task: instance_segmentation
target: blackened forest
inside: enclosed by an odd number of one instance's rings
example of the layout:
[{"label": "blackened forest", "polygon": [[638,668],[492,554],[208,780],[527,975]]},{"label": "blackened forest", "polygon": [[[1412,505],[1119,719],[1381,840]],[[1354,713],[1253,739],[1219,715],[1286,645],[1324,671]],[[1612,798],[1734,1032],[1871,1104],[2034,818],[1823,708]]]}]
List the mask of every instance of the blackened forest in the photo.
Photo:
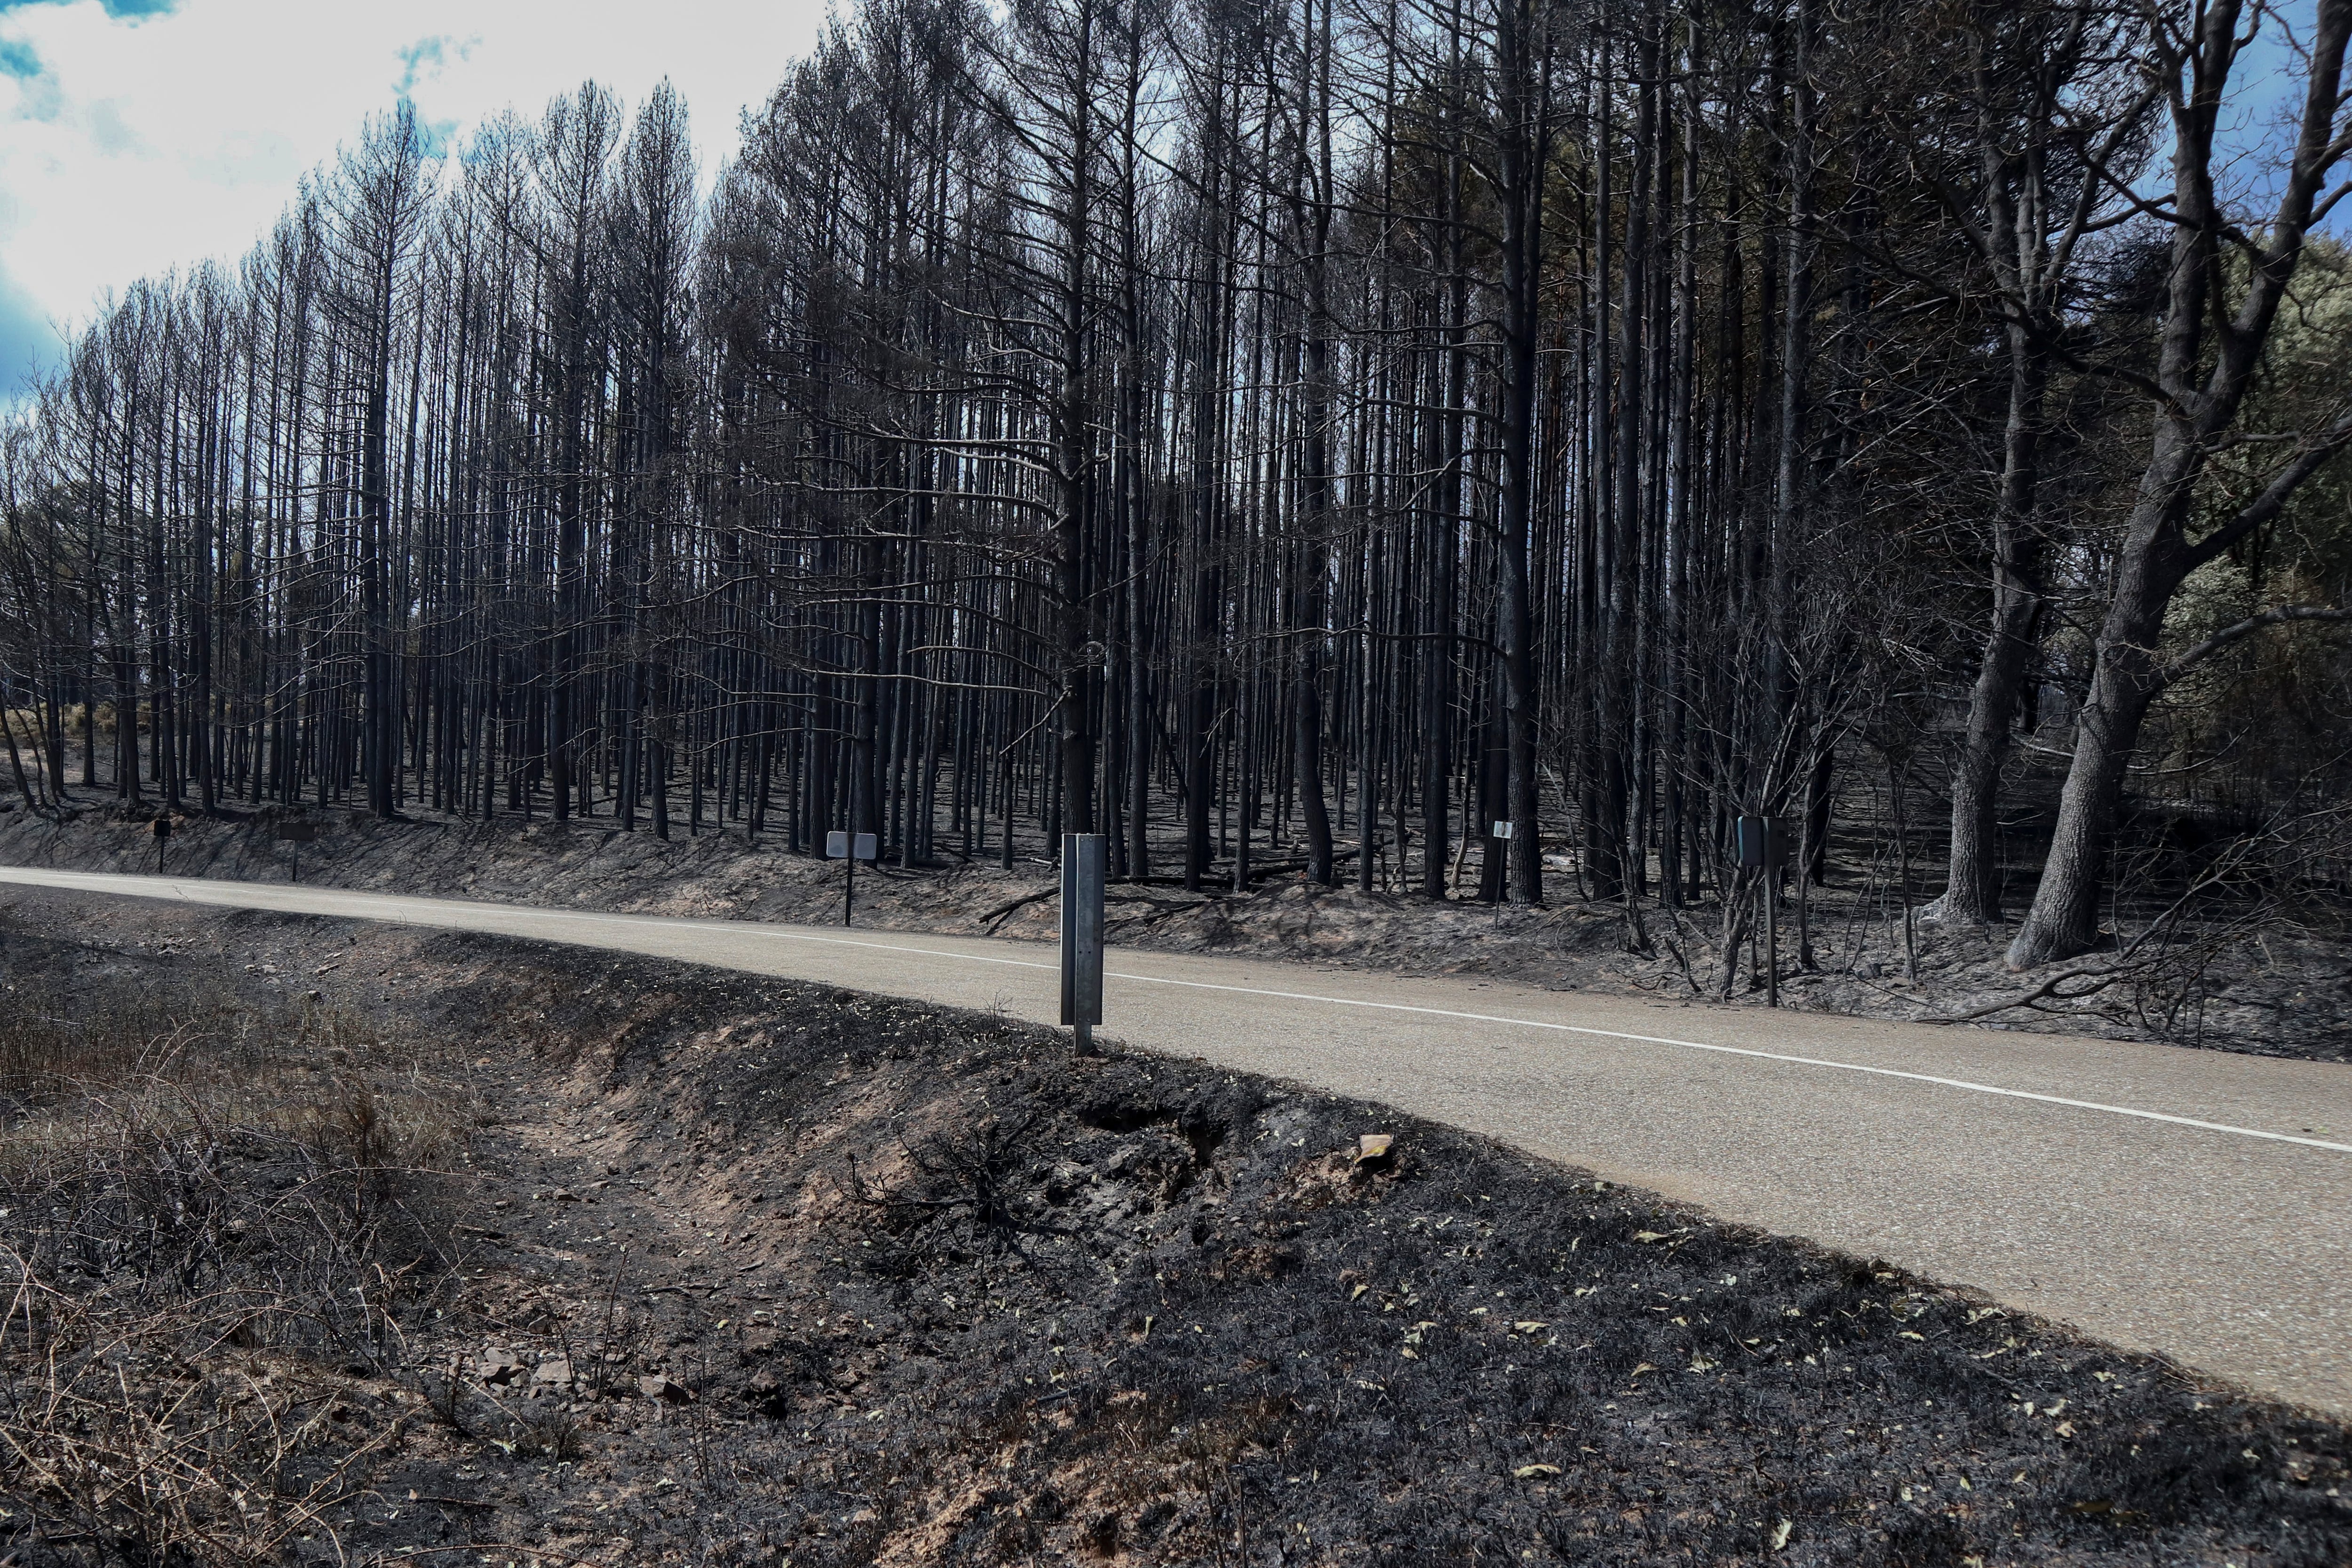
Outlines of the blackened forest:
[{"label": "blackened forest", "polygon": [[581,820],[659,835],[743,829],[805,852],[832,826],[875,830],[900,865],[1047,853],[1060,831],[1108,833],[1114,875],[1235,888],[1279,873],[1408,895],[1719,908],[1735,944],[1756,878],[1728,849],[1736,816],[1782,817],[1802,885],[1856,813],[1916,838],[1946,919],[2017,919],[2011,962],[2030,966],[2091,948],[2115,897],[2118,837],[2156,801],[2196,799],[2253,837],[2344,787],[2351,297],[2326,222],[2347,191],[2342,67],[2352,3],[1678,0],[861,0],[744,125],[731,158],[698,169],[684,102],[664,89],[632,109],[595,85],[441,147],[404,105],[371,119],[244,259],[141,283],[107,305],[5,429],[0,510],[0,694],[15,788],[45,809],[92,792],[189,808],[273,804]]}]

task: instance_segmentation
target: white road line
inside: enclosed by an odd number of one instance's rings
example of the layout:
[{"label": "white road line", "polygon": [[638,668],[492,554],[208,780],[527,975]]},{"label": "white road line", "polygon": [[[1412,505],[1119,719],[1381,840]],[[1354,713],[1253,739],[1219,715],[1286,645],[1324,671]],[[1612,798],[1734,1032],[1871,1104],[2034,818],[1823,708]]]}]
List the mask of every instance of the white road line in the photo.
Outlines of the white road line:
[{"label": "white road line", "polygon": [[[1334,996],[1109,971],[1106,978],[1234,994],[1532,1028],[1687,1049],[1906,1080],[1967,1091],[2352,1154],[2351,1144],[1892,1068],[1595,1027],[1407,1004]],[[698,930],[826,945],[835,945],[1046,971],[1057,964],[783,930],[751,922],[708,921],[466,902],[458,907],[481,912],[675,930]],[[419,903],[393,895],[338,893],[325,896],[385,900],[387,908]],[[228,900],[184,892],[175,881],[173,891],[189,901],[223,902]],[[419,917],[414,923],[440,923]]]},{"label": "white road line", "polygon": [[2352,1145],[2158,1112],[1878,1067],[1559,1023],[1437,1008],[1424,1005],[1332,997],[1154,976],[1120,973],[1114,977],[1158,984],[1507,1025],[1685,1048],[1910,1080],[2000,1097],[2022,1100],[2348,1153],[2352,1153]]},{"label": "white road line", "polygon": [[[1969,1091],[2352,1154],[2352,1144],[2209,1121],[2198,1119],[1885,1068],[1601,1028],[1399,1003],[1340,997],[1111,971],[1106,978],[1244,994],[1550,1030],[1891,1078]],[[1053,964],[768,928],[754,928],[771,938],[1045,970],[1055,969]],[[573,911],[552,911],[581,920],[631,919]],[[742,930],[727,922],[691,922],[701,930]]]}]

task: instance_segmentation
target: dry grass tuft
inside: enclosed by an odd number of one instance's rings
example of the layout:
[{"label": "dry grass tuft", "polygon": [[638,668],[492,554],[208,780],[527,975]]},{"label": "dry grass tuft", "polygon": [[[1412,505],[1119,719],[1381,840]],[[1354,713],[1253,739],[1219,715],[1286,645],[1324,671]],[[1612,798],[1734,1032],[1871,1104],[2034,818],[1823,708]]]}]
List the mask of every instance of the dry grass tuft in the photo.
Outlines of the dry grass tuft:
[{"label": "dry grass tuft", "polygon": [[0,1490],[18,1505],[0,1531],[0,1552],[21,1544],[58,1563],[271,1563],[297,1538],[333,1539],[332,1511],[365,1485],[370,1461],[395,1438],[396,1426],[351,1394],[349,1379],[398,1365],[405,1352],[404,1327],[443,1290],[449,1252],[442,1219],[472,1118],[417,1050],[326,1008],[268,1015],[217,999],[143,997],[96,1016],[20,988],[0,1046]]},{"label": "dry grass tuft", "polygon": [[256,1356],[192,1359],[188,1317],[169,1312],[121,1312],[104,1301],[71,1296],[31,1277],[21,1258],[0,1254],[16,1273],[8,1339],[0,1350],[10,1384],[0,1403],[0,1487],[26,1511],[9,1522],[17,1539],[47,1550],[53,1562],[169,1563],[275,1563],[298,1538],[335,1538],[333,1512],[365,1489],[370,1461],[397,1437],[397,1422],[370,1423],[359,1428],[340,1384],[299,1374],[299,1364]]}]

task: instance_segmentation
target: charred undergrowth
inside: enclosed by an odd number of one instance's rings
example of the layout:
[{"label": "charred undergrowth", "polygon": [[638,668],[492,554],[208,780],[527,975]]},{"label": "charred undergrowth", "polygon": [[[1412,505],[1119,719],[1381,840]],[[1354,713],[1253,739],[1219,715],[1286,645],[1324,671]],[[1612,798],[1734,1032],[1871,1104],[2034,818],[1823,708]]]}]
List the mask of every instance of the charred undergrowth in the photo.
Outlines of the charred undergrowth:
[{"label": "charred undergrowth", "polygon": [[[927,1561],[1009,1562],[1070,1552],[1171,1562],[1727,1562],[2207,1561],[2217,1552],[2319,1565],[2352,1555],[2342,1429],[2203,1384],[2169,1364],[2085,1342],[1895,1270],[1755,1234],[1385,1110],[1157,1056],[1078,1060],[1050,1033],[987,1017],[637,961],[601,962],[584,984],[571,960],[477,937],[499,956],[457,1009],[542,1014],[554,1035],[596,1042],[619,1145],[665,1154],[667,1176],[710,1194],[723,1232],[766,1241],[772,1327],[745,1339],[704,1396],[758,1416],[739,1441],[789,1449],[796,1509],[836,1528],[796,1533],[793,1561],[850,1561],[919,1536]],[[1357,1159],[1359,1137],[1397,1134],[1392,1157]]]},{"label": "charred undergrowth", "polygon": [[[372,1006],[383,1028],[443,1042],[486,1110],[433,1311],[404,1320],[402,1354],[372,1370],[314,1353],[332,1406],[368,1413],[370,1491],[318,1506],[316,1541],[286,1542],[284,1559],[388,1562],[413,1551],[551,1549],[594,1563],[1454,1563],[1482,1561],[1595,1563],[2342,1563],[2352,1558],[2345,1429],[1869,1262],[1771,1237],[1387,1110],[1162,1056],[1076,1059],[1050,1031],[868,995],[476,936],[426,936],[252,914],[216,926],[218,970],[300,973],[321,1007]],[[1395,1135],[1388,1156],[1357,1158],[1370,1132]]]},{"label": "charred undergrowth", "polygon": [[410,1351],[410,1331],[455,1297],[445,1210],[469,1128],[462,1098],[423,1076],[415,1048],[335,1009],[257,1001],[210,978],[151,968],[134,984],[60,983],[15,964],[0,995],[0,1562],[39,1568],[300,1561],[301,1543],[335,1538],[331,1516],[351,1507],[396,1434],[345,1401],[352,1379],[396,1377]]}]

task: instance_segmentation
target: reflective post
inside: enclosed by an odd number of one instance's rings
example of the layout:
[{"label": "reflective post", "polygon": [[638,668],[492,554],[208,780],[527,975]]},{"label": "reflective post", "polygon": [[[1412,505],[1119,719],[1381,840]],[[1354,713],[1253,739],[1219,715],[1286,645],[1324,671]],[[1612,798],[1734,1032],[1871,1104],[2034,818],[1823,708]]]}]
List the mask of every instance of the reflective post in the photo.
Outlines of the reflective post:
[{"label": "reflective post", "polygon": [[1103,964],[1107,853],[1106,836],[1069,834],[1063,837],[1060,932],[1061,1022],[1073,1027],[1076,1050],[1082,1055],[1094,1054],[1092,1028],[1102,1021]]},{"label": "reflective post", "polygon": [[[1496,847],[1490,847],[1490,852],[1507,858],[1507,847],[1515,836],[1515,825],[1514,821],[1498,819],[1491,823],[1490,839]],[[1508,900],[1508,870],[1507,863],[1498,883],[1502,890],[1495,904],[1492,924],[1499,930],[1499,917],[1502,905]]]}]

